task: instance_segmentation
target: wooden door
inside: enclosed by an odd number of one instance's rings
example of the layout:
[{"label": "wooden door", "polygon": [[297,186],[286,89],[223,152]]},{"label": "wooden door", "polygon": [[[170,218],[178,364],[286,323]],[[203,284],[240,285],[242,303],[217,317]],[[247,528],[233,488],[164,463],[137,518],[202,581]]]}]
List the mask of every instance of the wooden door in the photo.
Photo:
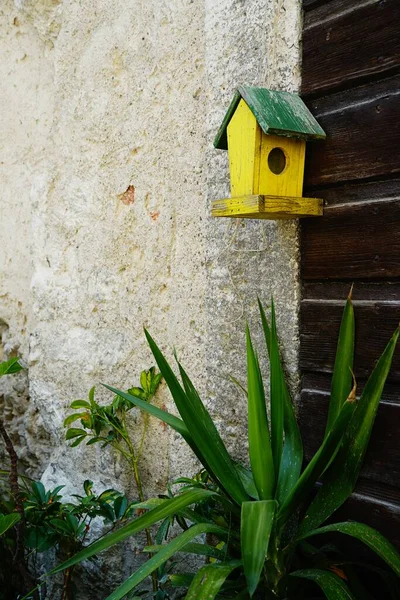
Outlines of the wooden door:
[{"label": "wooden door", "polygon": [[[320,197],[327,201],[323,218],[303,220],[301,228],[301,262],[302,284],[301,321],[301,357],[302,381],[300,420],[306,443],[306,459],[314,453],[323,435],[336,342],[344,301],[352,283],[356,318],[356,347],[355,372],[360,389],[400,320],[400,0],[303,0],[304,11],[302,85],[303,98],[327,134],[327,142],[309,144],[304,195]],[[379,409],[369,449],[356,492],[336,516],[361,520],[380,530],[400,548],[400,351],[398,347]]]}]

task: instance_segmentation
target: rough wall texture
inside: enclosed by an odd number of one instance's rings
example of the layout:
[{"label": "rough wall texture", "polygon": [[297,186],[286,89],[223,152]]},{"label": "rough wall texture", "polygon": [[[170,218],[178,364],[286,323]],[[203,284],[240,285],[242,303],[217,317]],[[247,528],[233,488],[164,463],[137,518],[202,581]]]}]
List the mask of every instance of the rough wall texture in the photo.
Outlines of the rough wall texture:
[{"label": "rough wall texture", "polygon": [[[4,353],[20,352],[29,371],[3,388],[5,409],[9,419],[14,413],[13,430],[29,472],[42,476],[46,485],[64,483],[71,492],[90,476],[99,487],[114,485],[136,495],[123,466],[110,453],[66,448],[62,423],[68,403],[101,381],[126,387],[136,383],[139,371],[153,363],[141,331],[145,324],[165,350],[175,346],[216,419],[227,442],[238,455],[246,453],[245,402],[225,376],[244,377],[244,328],[246,319],[255,325],[257,294],[266,302],[274,293],[285,358],[296,390],[298,341],[298,244],[296,223],[210,220],[210,200],[225,196],[228,190],[227,154],[213,150],[211,143],[237,82],[295,91],[299,85],[299,0],[91,0],[6,0],[0,10],[0,73],[3,84],[0,100],[0,167],[2,183],[0,209],[0,323]],[[151,426],[142,467],[148,495],[163,489],[168,479],[195,469],[195,462],[177,437],[155,422]],[[156,400],[173,409],[165,388]]]}]

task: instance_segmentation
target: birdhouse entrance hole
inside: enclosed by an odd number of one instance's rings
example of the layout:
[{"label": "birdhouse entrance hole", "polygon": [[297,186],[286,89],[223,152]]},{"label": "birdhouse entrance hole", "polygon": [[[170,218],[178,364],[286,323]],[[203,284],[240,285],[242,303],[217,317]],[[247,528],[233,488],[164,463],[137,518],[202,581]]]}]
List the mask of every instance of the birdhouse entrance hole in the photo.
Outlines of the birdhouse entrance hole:
[{"label": "birdhouse entrance hole", "polygon": [[276,175],[282,174],[285,169],[286,165],[286,156],[284,152],[281,148],[273,148],[270,152],[268,156],[268,164],[270,171]]}]

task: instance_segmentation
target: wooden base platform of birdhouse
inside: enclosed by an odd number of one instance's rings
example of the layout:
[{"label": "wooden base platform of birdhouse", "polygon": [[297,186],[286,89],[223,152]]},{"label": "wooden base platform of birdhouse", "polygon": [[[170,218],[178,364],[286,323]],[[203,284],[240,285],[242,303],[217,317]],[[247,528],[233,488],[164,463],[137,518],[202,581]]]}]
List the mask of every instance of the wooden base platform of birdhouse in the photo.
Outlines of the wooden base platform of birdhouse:
[{"label": "wooden base platform of birdhouse", "polygon": [[306,217],[314,217],[323,215],[323,200],[316,198],[292,197],[280,197],[264,195],[251,195],[239,197],[217,200],[212,202],[212,209],[211,214],[215,217],[223,217],[276,220],[281,219],[296,219]]}]

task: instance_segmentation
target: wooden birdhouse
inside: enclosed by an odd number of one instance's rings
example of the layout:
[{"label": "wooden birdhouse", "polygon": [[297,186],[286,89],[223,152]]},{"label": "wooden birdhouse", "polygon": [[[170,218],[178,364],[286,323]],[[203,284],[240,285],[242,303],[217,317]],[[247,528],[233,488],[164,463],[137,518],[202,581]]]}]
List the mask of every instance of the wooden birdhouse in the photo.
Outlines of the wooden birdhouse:
[{"label": "wooden birdhouse", "polygon": [[323,212],[322,199],[302,197],[306,145],[306,141],[324,139],[326,135],[299,96],[291,93],[246,86],[240,86],[237,91],[222,123],[213,145],[218,149],[228,150],[231,187],[231,198],[213,201],[212,206],[212,215],[218,217],[230,217],[264,219],[289,219],[312,216],[320,216]]}]

